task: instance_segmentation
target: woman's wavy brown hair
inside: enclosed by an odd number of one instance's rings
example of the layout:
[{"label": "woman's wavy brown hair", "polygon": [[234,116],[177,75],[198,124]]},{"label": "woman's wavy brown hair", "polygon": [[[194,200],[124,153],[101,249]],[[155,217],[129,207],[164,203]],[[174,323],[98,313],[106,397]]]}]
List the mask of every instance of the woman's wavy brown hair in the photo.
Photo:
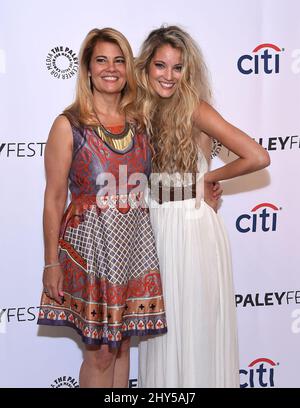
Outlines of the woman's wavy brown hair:
[{"label": "woman's wavy brown hair", "polygon": [[99,123],[96,118],[94,113],[93,98],[93,88],[88,74],[90,63],[94,48],[98,42],[108,42],[113,43],[119,46],[125,59],[127,81],[122,93],[120,110],[125,113],[127,120],[136,120],[139,116],[136,112],[137,82],[134,67],[134,60],[132,50],[128,41],[122,33],[112,28],[107,28],[99,29],[95,28],[88,33],[82,44],[79,56],[79,70],[77,80],[75,101],[68,107],[64,110],[63,114],[67,116],[72,124],[78,126],[81,124],[91,126],[97,126]]},{"label": "woman's wavy brown hair", "polygon": [[[209,101],[211,96],[206,66],[201,52],[195,42],[188,33],[177,26],[168,26],[153,30],[146,39],[143,44],[139,55],[135,62],[138,85],[138,96],[137,105],[143,115],[145,127],[150,135],[152,145],[155,153],[153,159],[153,171],[166,172],[171,173],[175,171],[182,173],[197,171],[197,146],[193,134],[193,121],[192,117],[195,109],[201,100]],[[182,71],[182,76],[177,86],[176,92],[168,99],[160,98],[153,89],[149,81],[149,65],[157,50],[166,43],[181,51],[183,64]]]}]

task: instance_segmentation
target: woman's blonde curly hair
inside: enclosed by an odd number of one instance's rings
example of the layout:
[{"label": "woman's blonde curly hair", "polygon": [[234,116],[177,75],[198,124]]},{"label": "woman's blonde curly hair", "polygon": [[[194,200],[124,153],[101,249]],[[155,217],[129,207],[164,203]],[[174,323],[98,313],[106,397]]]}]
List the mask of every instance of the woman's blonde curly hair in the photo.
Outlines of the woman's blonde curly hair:
[{"label": "woman's blonde curly hair", "polygon": [[[138,109],[143,115],[145,127],[149,133],[154,152],[153,163],[153,171],[173,173],[175,171],[182,173],[197,171],[197,145],[193,136],[193,113],[201,100],[209,101],[211,96],[206,66],[201,52],[195,42],[188,33],[177,26],[164,26],[152,31],[143,43],[140,53],[135,63],[138,86],[138,96],[137,103]],[[157,95],[151,86],[148,76],[150,63],[159,47],[168,44],[181,51],[183,65],[182,70],[182,75],[177,88],[173,96],[165,100]]]}]

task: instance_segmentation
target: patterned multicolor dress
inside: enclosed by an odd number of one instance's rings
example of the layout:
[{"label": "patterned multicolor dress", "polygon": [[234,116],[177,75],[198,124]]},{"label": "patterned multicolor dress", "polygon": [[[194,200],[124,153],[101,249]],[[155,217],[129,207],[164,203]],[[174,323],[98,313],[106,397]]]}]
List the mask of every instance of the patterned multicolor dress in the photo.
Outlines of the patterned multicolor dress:
[{"label": "patterned multicolor dress", "polygon": [[[123,336],[158,334],[167,331],[158,260],[148,209],[144,201],[143,184],[137,191],[135,179],[135,174],[142,174],[146,180],[150,173],[151,155],[146,136],[141,133],[134,132],[131,146],[123,153],[114,149],[101,139],[95,129],[84,127],[79,128],[73,127],[73,158],[69,175],[69,187],[71,194],[71,202],[62,218],[59,243],[59,259],[64,275],[62,306],[43,293],[42,297],[38,325],[72,326],[81,335],[84,342],[90,344],[108,344],[113,347],[119,346]],[[116,179],[114,194],[103,193],[104,178],[108,174]],[[111,132],[117,133],[117,127],[110,128]],[[123,171],[121,179],[119,173],[120,167]],[[128,174],[124,177],[124,169]]]}]

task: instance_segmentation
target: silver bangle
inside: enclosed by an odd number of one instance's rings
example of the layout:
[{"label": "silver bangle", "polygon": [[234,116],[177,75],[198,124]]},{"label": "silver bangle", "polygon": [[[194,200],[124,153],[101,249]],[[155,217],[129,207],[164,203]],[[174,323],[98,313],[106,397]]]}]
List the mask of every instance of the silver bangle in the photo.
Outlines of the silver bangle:
[{"label": "silver bangle", "polygon": [[58,263],[48,264],[44,266],[44,270],[45,269],[53,267],[58,266],[60,265],[59,261]]}]

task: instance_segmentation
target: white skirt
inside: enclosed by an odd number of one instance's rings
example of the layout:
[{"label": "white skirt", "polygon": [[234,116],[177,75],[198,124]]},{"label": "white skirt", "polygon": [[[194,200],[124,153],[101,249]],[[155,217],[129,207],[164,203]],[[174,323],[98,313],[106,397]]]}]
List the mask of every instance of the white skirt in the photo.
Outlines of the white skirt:
[{"label": "white skirt", "polygon": [[150,211],[159,257],[168,329],[167,334],[140,339],[139,348],[139,387],[169,387],[173,388],[190,387],[239,387],[239,373],[236,317],[230,251],[227,235],[221,217],[202,200],[200,208],[195,209],[195,198],[178,202],[167,202],[161,205],[150,203]]}]

